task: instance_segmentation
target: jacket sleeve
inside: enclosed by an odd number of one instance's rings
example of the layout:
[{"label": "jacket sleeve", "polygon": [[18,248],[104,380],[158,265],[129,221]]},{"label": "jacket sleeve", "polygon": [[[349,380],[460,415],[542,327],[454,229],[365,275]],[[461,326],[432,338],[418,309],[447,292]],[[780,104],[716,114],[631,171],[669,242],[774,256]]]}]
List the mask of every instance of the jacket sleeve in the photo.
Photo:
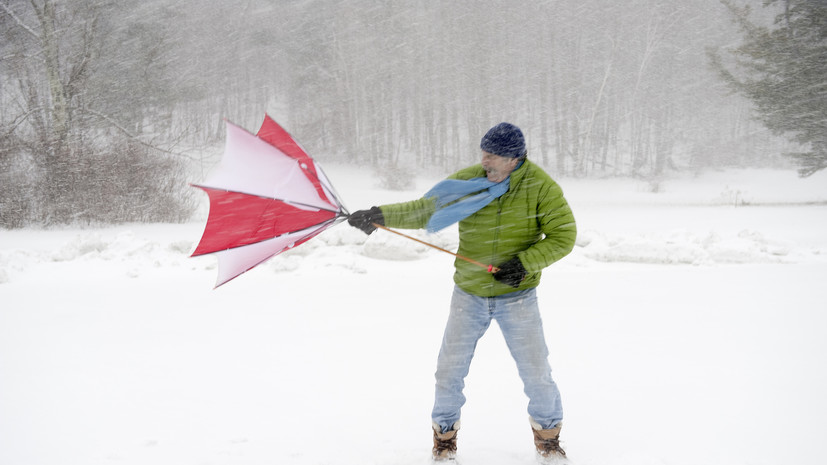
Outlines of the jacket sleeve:
[{"label": "jacket sleeve", "polygon": [[528,272],[537,272],[566,256],[574,247],[577,231],[574,216],[564,196],[561,188],[553,181],[549,180],[548,184],[539,192],[537,206],[537,219],[538,225],[544,237],[539,241],[517,255]]},{"label": "jacket sleeve", "polygon": [[379,207],[384,217],[385,222],[385,226],[406,229],[421,229],[426,227],[428,221],[435,211],[435,199],[422,198],[413,201],[383,205]]},{"label": "jacket sleeve", "polygon": [[[429,220],[436,210],[436,202],[434,198],[423,198],[417,200],[393,204],[382,205],[379,207],[385,219],[385,226],[406,229],[425,229]],[[468,179],[482,175],[485,175],[481,165],[477,164],[463,169],[452,174],[446,179]]]}]

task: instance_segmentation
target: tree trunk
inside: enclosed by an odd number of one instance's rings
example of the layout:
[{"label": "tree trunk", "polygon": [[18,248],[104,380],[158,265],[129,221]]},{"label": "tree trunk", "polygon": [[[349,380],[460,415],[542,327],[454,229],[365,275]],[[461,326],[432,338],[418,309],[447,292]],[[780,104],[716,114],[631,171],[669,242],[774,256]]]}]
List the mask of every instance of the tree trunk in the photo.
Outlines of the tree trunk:
[{"label": "tree trunk", "polygon": [[36,2],[32,0],[32,5],[37,15],[41,28],[41,46],[44,54],[45,70],[50,92],[51,102],[50,111],[51,115],[52,149],[55,155],[61,153],[65,148],[70,122],[70,116],[67,93],[60,75],[60,67],[58,41],[55,30],[55,9],[52,0],[45,0],[42,8],[38,8]]}]

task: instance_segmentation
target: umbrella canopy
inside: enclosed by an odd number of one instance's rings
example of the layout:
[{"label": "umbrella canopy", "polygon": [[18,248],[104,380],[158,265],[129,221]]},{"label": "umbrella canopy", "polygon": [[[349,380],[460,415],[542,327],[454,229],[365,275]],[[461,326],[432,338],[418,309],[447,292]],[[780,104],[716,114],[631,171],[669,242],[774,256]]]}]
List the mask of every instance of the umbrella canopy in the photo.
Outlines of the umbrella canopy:
[{"label": "umbrella canopy", "polygon": [[203,183],[194,186],[205,191],[209,195],[210,209],[203,236],[192,255],[216,254],[219,267],[216,288],[276,255],[306,241],[346,218],[348,214],[321,168],[285,130],[266,115],[258,134],[254,135],[228,121],[225,150],[221,162]]}]

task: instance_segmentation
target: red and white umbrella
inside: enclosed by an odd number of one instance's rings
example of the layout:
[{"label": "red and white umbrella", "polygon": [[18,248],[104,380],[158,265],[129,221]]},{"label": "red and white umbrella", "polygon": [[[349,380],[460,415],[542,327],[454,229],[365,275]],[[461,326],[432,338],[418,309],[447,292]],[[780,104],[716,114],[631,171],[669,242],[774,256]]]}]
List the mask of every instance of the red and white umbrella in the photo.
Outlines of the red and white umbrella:
[{"label": "red and white umbrella", "polygon": [[329,227],[347,218],[348,214],[321,168],[285,130],[265,114],[263,125],[255,135],[228,121],[225,150],[221,162],[202,184],[193,185],[203,190],[209,195],[210,210],[203,235],[192,256],[215,254],[218,259],[217,287],[271,258],[314,237]]}]

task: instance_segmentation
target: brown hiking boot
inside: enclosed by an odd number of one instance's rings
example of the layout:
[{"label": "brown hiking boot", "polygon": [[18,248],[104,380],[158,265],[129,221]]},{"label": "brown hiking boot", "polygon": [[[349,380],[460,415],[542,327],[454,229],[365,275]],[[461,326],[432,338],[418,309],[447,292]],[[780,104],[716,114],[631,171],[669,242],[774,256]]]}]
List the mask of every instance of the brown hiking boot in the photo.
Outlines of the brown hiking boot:
[{"label": "brown hiking boot", "polygon": [[456,444],[457,434],[459,427],[459,422],[456,422],[450,431],[443,433],[441,431],[441,427],[435,423],[432,425],[434,434],[433,438],[434,444],[432,451],[434,461],[443,461],[454,460],[456,456],[457,445]]},{"label": "brown hiking boot", "polygon": [[530,421],[534,437],[534,442],[538,453],[541,457],[546,459],[565,458],[566,454],[559,443],[559,437],[561,430],[562,422],[557,424],[553,429],[544,429],[531,418]]}]

